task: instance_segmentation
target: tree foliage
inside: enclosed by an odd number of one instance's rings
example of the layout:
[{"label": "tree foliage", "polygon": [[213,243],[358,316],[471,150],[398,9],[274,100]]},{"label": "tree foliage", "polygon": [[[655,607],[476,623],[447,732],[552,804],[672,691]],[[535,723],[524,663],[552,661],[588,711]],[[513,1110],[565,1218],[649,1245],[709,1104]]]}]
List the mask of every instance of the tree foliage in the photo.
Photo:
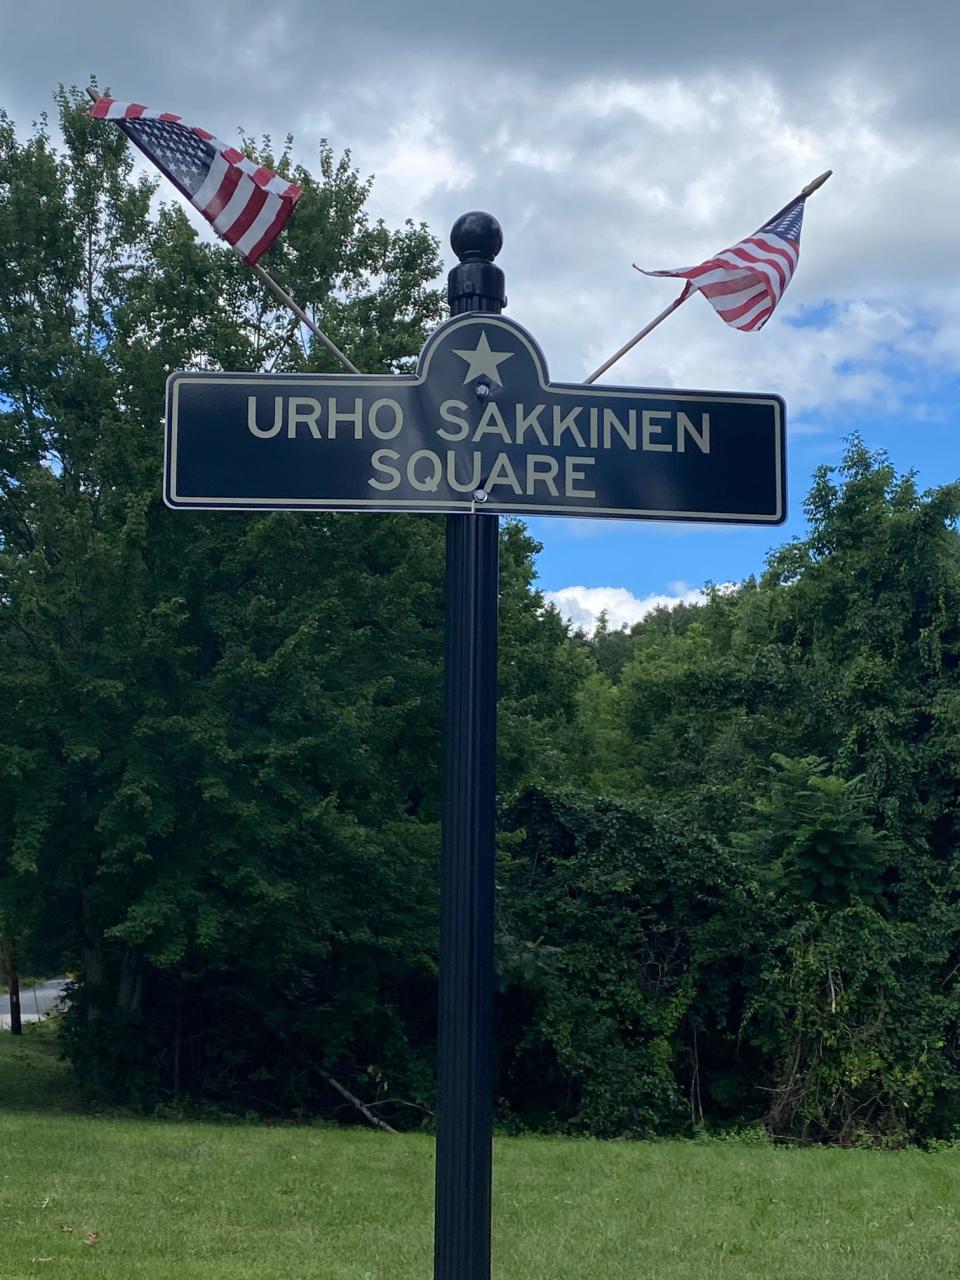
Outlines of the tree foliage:
[{"label": "tree foliage", "polygon": [[[631,824],[645,814],[683,824],[662,875],[685,904],[677,918],[652,886],[641,894],[659,928],[671,922],[676,989],[695,993],[659,1058],[638,1046],[636,1063],[659,1061],[674,1104],[631,1113],[624,1098],[591,1122],[607,1129],[675,1127],[679,1097],[688,1096],[691,1118],[717,1122],[763,1119],[774,1134],[847,1140],[954,1134],[958,1121],[957,1019],[960,924],[957,907],[960,560],[960,484],[925,493],[854,438],[838,471],[820,470],[807,501],[809,534],[773,553],[763,576],[729,592],[714,591],[704,605],[659,612],[621,636],[615,651],[603,629],[586,644],[597,664],[579,696],[585,762],[572,774],[580,787],[629,802],[618,820],[615,855],[609,833],[595,828],[596,799],[550,801],[551,823],[563,819],[570,848],[564,868],[577,877],[597,858],[612,876],[625,849],[637,848],[632,877],[642,862]],[[727,876],[705,954],[700,952],[696,910],[682,897],[698,831],[725,849]],[[567,970],[566,917],[541,890],[530,905],[543,947],[561,941],[552,999],[567,1009],[583,981],[598,996],[599,958]],[[598,1079],[625,1078],[617,1059],[633,1033],[627,1017],[648,984],[640,954],[651,940],[630,941],[642,913],[638,902],[627,914],[618,961],[633,955],[633,989],[615,1026],[607,1064],[590,1067]],[[610,903],[583,914],[584,935],[602,939]],[[539,860],[552,839],[531,833],[521,814],[522,848]],[[587,1035],[587,999],[576,1014]],[[539,1051],[557,1052],[545,1030]],[[660,1013],[676,1008],[665,989]]]},{"label": "tree foliage", "polygon": [[[0,124],[0,548],[3,709],[0,742],[1,890],[8,929],[79,973],[66,1043],[88,1087],[144,1102],[176,1092],[289,1106],[318,1094],[317,1066],[356,1080],[391,1077],[412,1099],[429,1100],[435,946],[443,533],[439,520],[168,512],[159,499],[164,378],[175,368],[326,370],[328,352],[309,343],[230,251],[198,236],[178,204],[152,205],[155,183],[137,176],[122,133],[90,119],[82,96],[59,91],[59,148],[45,122],[23,141],[5,117]],[[391,230],[366,216],[369,183],[323,145],[315,174],[270,154],[268,140],[257,154],[303,186],[296,217],[271,253],[270,269],[366,369],[405,369],[441,312],[436,240],[421,226]],[[557,619],[546,636],[530,586],[532,541],[512,526],[504,543],[505,718],[513,723],[507,766],[522,772],[538,754],[521,721],[543,680],[567,697],[550,664],[563,662],[565,632]]]}]

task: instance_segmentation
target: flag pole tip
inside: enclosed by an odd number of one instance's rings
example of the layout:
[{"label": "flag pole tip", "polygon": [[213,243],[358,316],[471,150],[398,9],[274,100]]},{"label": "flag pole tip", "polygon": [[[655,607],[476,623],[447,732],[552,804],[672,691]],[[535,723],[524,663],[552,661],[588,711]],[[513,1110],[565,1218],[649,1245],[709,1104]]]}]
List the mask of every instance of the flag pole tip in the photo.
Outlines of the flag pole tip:
[{"label": "flag pole tip", "polygon": [[803,197],[807,197],[820,188],[833,174],[833,170],[831,169],[821,174],[811,182],[804,188],[802,193]]}]

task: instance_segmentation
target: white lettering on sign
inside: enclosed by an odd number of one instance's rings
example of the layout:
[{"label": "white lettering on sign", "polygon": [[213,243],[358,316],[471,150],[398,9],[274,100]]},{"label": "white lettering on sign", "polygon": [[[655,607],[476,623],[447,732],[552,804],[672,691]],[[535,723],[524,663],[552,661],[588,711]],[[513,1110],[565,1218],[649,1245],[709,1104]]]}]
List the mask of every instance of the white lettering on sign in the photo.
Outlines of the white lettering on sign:
[{"label": "white lettering on sign", "polygon": [[678,415],[677,452],[685,452],[685,432],[689,434],[703,453],[710,453],[710,415],[706,413],[701,414],[701,427],[699,433],[690,418],[681,411]]},{"label": "white lettering on sign", "polygon": [[316,439],[322,439],[316,420],[321,412],[321,405],[319,401],[311,397],[295,397],[290,399],[288,407],[288,421],[287,434],[288,438],[295,438],[298,426],[302,423],[306,424],[312,436]]},{"label": "white lettering on sign", "polygon": [[259,438],[265,439],[276,436],[282,428],[283,416],[283,397],[277,396],[274,400],[274,417],[272,426],[268,428],[261,428],[257,421],[257,396],[248,396],[248,404],[247,423],[249,431]]},{"label": "white lettering on sign", "polygon": [[[424,493],[435,493],[444,481],[452,491],[471,494],[481,487],[488,492],[504,488],[517,495],[535,495],[539,485],[550,496],[561,497],[560,480],[561,461],[549,455],[531,454],[513,460],[504,451],[497,454],[487,474],[483,474],[483,456],[478,450],[466,455],[447,449],[443,454],[423,449],[415,451],[406,459],[395,449],[374,450],[371,461],[375,476],[368,480],[369,486],[379,491],[388,492],[397,489],[404,480],[413,488]],[[587,478],[585,469],[596,464],[595,457],[569,457],[563,458],[562,496],[588,498],[596,497],[594,490],[583,487]]]},{"label": "white lettering on sign", "polygon": [[[441,460],[437,454],[429,450],[422,449],[416,451],[411,454],[406,464],[406,471],[408,483],[414,488],[423,492],[435,492],[439,487],[443,469]],[[426,461],[426,466],[420,466],[421,460]]]},{"label": "white lettering on sign", "polygon": [[[597,486],[590,473],[599,460],[596,451],[711,454],[711,414],[637,408],[514,402],[503,406],[492,400],[472,409],[467,400],[447,399],[439,405],[439,422],[434,425],[435,436],[451,445],[487,445],[469,450],[419,448],[410,453],[398,448],[372,448],[368,486],[386,494],[405,486],[419,493],[434,495],[444,488],[457,495],[469,495],[482,488],[491,494],[595,499]],[[406,419],[402,403],[386,396],[366,404],[361,396],[315,398],[307,395],[252,396],[247,396],[247,429],[258,439],[333,441],[340,439],[394,441],[405,431]],[[540,452],[511,455],[502,446],[539,447]],[[591,450],[590,454],[565,455],[564,446]],[[497,453],[488,448],[495,439],[501,446]],[[422,425],[411,444],[423,439]]]},{"label": "white lettering on sign", "polygon": [[582,467],[595,465],[596,459],[591,457],[576,457],[566,456],[565,461],[565,483],[564,488],[565,496],[573,496],[591,498],[596,496],[595,491],[591,489],[583,489],[575,487],[581,481],[585,479]]},{"label": "white lettering on sign", "polygon": [[516,494],[520,495],[524,491],[518,480],[513,466],[508,456],[504,453],[499,453],[488,476],[482,487],[488,491],[499,486],[507,486]]},{"label": "white lettering on sign", "polygon": [[642,415],[643,427],[643,439],[642,446],[644,450],[670,452],[674,447],[669,443],[654,443],[652,438],[654,434],[659,435],[664,429],[655,419],[670,419],[671,413],[664,411],[658,411],[644,410]]},{"label": "white lettering on sign", "polygon": [[496,434],[506,443],[512,443],[509,431],[497,404],[492,401],[486,405],[477,428],[472,437],[473,441],[477,441],[487,434]]},{"label": "white lettering on sign", "polygon": [[338,410],[336,398],[330,397],[328,404],[328,438],[335,439],[337,435],[337,428],[340,423],[352,423],[354,427],[354,439],[362,440],[363,412],[363,400],[359,397],[355,397],[353,411],[342,412]]},{"label": "white lettering on sign", "polygon": [[482,479],[482,458],[478,452],[473,452],[470,456],[470,477],[464,481],[458,479],[457,471],[458,463],[467,462],[464,458],[458,458],[454,451],[447,451],[446,458],[446,470],[447,482],[450,488],[458,492],[471,494],[481,487]]},{"label": "white lettering on sign", "polygon": [[339,426],[350,424],[353,438],[361,441],[365,428],[376,438],[385,440],[394,438],[400,434],[404,424],[403,407],[393,398],[380,398],[371,403],[364,414],[363,398],[355,397],[350,401],[350,409],[341,406],[336,397],[329,397],[326,406],[326,432],[320,427],[324,417],[324,406],[318,399],[307,396],[273,396],[273,420],[270,426],[261,426],[257,396],[247,396],[247,425],[250,432],[259,439],[275,438],[282,430],[286,422],[286,438],[294,439],[301,435],[300,428],[305,427],[313,439],[337,439]]},{"label": "white lettering on sign", "polygon": [[515,438],[517,444],[523,444],[526,431],[532,428],[540,444],[546,448],[548,442],[539,421],[540,415],[546,410],[546,405],[538,404],[527,414],[524,404],[520,403],[515,406]]},{"label": "white lettering on sign", "polygon": [[[447,443],[484,442],[492,437],[505,444],[560,449],[570,445],[583,449],[682,453],[695,449],[704,454],[711,453],[710,413],[699,413],[699,422],[683,411],[603,407],[575,405],[567,409],[558,405],[515,403],[507,408],[491,400],[485,404],[474,427],[470,420],[470,406],[464,400],[448,399],[439,404],[440,425],[434,427],[437,436]],[[365,407],[361,396],[342,401],[331,395],[325,402],[310,396],[273,396],[271,408],[254,394],[247,397],[247,427],[251,434],[264,441],[284,434],[289,439],[337,440],[346,434],[359,442],[366,435],[382,441],[397,439],[406,423],[404,409],[396,399],[382,396]],[[543,420],[550,411],[550,426]]]},{"label": "white lettering on sign", "polygon": [[[383,398],[375,401],[370,405],[367,415],[367,421],[370,432],[379,439],[391,439],[397,436],[403,428],[404,420],[403,410],[396,401],[388,398]],[[393,419],[392,427],[385,429],[379,423],[380,409],[388,410]]]},{"label": "white lettering on sign", "polygon": [[530,455],[527,460],[526,485],[525,492],[529,495],[534,495],[538,481],[544,485],[551,496],[560,496],[556,484],[556,480],[559,470],[559,464],[556,458],[548,455]]},{"label": "white lettering on sign", "polygon": [[458,434],[453,434],[445,428],[438,428],[437,432],[443,439],[454,442],[466,439],[469,434],[470,428],[468,421],[464,417],[453,413],[454,409],[459,410],[461,415],[466,412],[468,407],[466,403],[460,400],[447,400],[440,405],[440,415],[444,421],[459,427]]},{"label": "white lettering on sign", "polygon": [[587,446],[576,425],[576,419],[582,410],[582,406],[576,406],[565,415],[561,415],[561,410],[559,406],[553,406],[553,447],[560,447],[563,431],[569,430],[578,446],[582,448]]},{"label": "white lettering on sign", "polygon": [[607,449],[611,448],[613,431],[616,431],[628,449],[635,450],[637,442],[637,414],[635,409],[629,409],[628,414],[628,422],[626,427],[611,409],[603,408],[603,448]]}]

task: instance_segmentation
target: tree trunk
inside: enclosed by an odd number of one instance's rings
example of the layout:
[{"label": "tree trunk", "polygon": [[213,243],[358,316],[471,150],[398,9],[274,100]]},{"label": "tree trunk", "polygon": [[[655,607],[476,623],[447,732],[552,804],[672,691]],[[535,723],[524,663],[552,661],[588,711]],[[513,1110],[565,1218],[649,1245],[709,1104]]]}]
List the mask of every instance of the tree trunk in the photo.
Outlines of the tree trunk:
[{"label": "tree trunk", "polygon": [[175,1100],[180,1097],[181,1052],[182,1030],[182,989],[177,997],[173,1055],[173,1095]]},{"label": "tree trunk", "polygon": [[142,957],[134,948],[127,946],[122,958],[117,998],[117,1008],[125,1012],[138,1012],[141,1006],[142,990]]},{"label": "tree trunk", "polygon": [[95,1021],[99,1015],[102,989],[104,978],[102,956],[99,939],[95,931],[88,896],[85,890],[81,885],[79,893],[84,930],[82,945],[84,985],[93,996],[86,1003],[88,1021]]},{"label": "tree trunk", "polygon": [[0,959],[2,959],[2,968],[8,982],[11,1014],[11,1032],[15,1035],[22,1035],[22,1025],[19,978],[15,949],[12,940],[6,937],[0,940]]}]

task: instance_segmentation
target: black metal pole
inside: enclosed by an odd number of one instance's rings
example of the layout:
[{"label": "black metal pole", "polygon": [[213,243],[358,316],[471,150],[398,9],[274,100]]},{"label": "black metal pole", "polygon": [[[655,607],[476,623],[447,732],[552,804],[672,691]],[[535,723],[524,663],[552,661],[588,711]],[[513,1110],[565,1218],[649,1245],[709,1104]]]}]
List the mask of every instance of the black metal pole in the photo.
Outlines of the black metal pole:
[{"label": "black metal pole", "polygon": [[[447,516],[444,771],[441,876],[441,917],[435,1253],[435,1280],[490,1280],[494,1034],[494,852],[495,844],[498,554],[498,518],[493,512]],[[459,218],[453,229],[450,242],[461,263],[449,273],[448,292],[452,314],[501,311],[506,302],[503,272],[492,263],[503,242],[499,224],[487,213],[471,213]]]}]

